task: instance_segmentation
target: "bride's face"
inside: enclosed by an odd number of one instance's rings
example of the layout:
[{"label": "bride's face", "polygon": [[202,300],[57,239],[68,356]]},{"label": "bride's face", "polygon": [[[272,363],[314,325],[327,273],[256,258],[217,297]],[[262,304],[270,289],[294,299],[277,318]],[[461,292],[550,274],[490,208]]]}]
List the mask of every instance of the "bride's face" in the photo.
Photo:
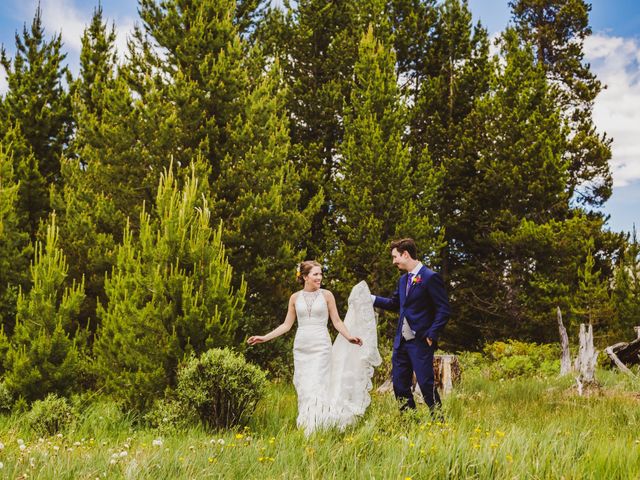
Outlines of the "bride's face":
[{"label": "bride's face", "polygon": [[323,277],[321,267],[314,266],[309,273],[305,278],[305,288],[310,289],[319,289],[321,285],[322,279]]}]

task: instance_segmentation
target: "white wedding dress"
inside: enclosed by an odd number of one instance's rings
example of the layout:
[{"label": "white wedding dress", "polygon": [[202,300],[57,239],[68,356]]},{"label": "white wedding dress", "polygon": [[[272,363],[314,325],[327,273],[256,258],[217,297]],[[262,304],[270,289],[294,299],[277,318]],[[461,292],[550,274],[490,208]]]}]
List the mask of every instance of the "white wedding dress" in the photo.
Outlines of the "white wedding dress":
[{"label": "white wedding dress", "polygon": [[372,387],[371,379],[374,367],[382,363],[377,346],[376,320],[370,293],[366,282],[362,281],[352,289],[344,322],[351,335],[359,337],[364,341],[362,346],[350,344],[342,335],[338,335],[332,346],[327,326],[329,317],[327,304],[321,289],[315,292],[300,292],[295,303],[298,325],[294,343],[294,384],[298,398],[298,427],[303,428],[307,435],[320,428],[337,427],[341,429],[352,423],[365,412],[371,401],[369,392]]}]

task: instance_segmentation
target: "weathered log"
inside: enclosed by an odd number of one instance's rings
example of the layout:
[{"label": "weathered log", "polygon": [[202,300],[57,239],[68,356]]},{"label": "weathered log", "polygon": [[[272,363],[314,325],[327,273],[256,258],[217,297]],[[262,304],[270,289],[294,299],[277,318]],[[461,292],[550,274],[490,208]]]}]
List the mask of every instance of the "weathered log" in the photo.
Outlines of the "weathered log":
[{"label": "weathered log", "polygon": [[616,366],[623,372],[632,376],[635,376],[631,370],[624,365],[616,354],[614,349],[622,345],[629,345],[626,343],[622,342],[608,347],[604,350],[610,358],[614,364]]},{"label": "weathered log", "polygon": [[[606,348],[605,351],[612,361],[612,363],[626,373],[632,373],[627,366],[640,364],[640,336],[634,340],[630,342],[620,342]],[[640,334],[640,327],[633,327],[637,334]]]},{"label": "weathered log", "polygon": [[560,307],[558,305],[557,310],[557,318],[561,342],[562,353],[561,354],[560,374],[561,376],[569,374],[571,371],[571,362],[569,345],[569,341],[566,329],[563,324],[562,315]]}]

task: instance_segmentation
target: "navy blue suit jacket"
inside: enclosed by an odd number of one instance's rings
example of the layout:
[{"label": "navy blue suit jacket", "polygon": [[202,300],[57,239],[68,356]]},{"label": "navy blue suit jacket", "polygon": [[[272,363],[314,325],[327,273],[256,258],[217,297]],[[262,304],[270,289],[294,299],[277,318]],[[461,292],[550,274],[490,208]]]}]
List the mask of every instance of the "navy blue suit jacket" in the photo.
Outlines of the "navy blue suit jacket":
[{"label": "navy blue suit jacket", "polygon": [[398,348],[401,340],[402,319],[406,318],[417,339],[424,341],[429,338],[436,342],[441,331],[450,317],[450,306],[442,277],[435,272],[423,266],[412,282],[409,292],[405,295],[408,276],[407,272],[399,278],[396,290],[390,298],[376,296],[374,306],[384,309],[399,312],[398,326],[394,340],[394,348]]}]

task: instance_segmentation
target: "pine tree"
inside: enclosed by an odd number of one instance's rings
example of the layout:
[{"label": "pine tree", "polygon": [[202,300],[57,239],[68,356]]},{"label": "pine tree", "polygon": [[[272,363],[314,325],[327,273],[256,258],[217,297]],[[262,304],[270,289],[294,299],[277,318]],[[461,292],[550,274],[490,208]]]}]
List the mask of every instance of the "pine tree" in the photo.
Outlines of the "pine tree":
[{"label": "pine tree", "polygon": [[[283,86],[277,62],[261,76],[256,86],[245,98],[243,110],[229,126],[230,150],[221,163],[220,175],[213,186],[214,208],[215,216],[223,220],[223,239],[229,253],[229,260],[235,271],[243,273],[247,283],[248,302],[239,332],[240,336],[264,329],[274,328],[281,322],[295,279],[293,272],[296,262],[304,259],[305,253],[303,246],[311,228],[311,222],[322,201],[321,195],[305,206],[301,205],[301,186],[300,175],[289,157],[290,146],[288,124],[284,106],[286,90]],[[273,359],[279,360],[272,365],[282,365],[282,355],[290,350],[287,339],[282,339],[275,348],[259,351],[254,349],[250,353],[252,359],[262,364]],[[239,284],[239,276],[234,283]]]},{"label": "pine tree", "polygon": [[609,330],[615,326],[614,319],[614,311],[610,292],[607,279],[601,277],[601,272],[595,269],[595,263],[592,251],[590,250],[587,255],[584,263],[580,268],[578,273],[579,283],[579,287],[573,300],[571,309],[573,326],[577,326],[581,323],[589,324],[594,326],[594,330],[602,332]]},{"label": "pine tree", "polygon": [[303,178],[303,204],[310,202],[321,191],[325,193],[324,204],[314,219],[311,232],[305,245],[308,258],[320,258],[327,248],[325,223],[329,216],[332,200],[330,196],[333,173],[337,163],[337,149],[342,140],[344,129],[342,122],[344,107],[349,99],[359,40],[371,22],[376,27],[379,36],[387,39],[391,33],[391,26],[385,11],[386,2],[379,0],[357,0],[338,2],[323,0],[302,0],[291,4],[284,15],[276,10],[270,17],[265,49],[279,59],[288,89],[287,111],[289,112],[292,144],[292,159],[307,169]]},{"label": "pine tree", "polygon": [[[453,336],[466,343],[475,338],[492,338],[516,337],[532,314],[523,306],[523,290],[532,267],[531,260],[510,248],[509,239],[524,219],[539,224],[566,218],[570,209],[566,191],[567,165],[562,156],[565,144],[560,116],[550,95],[544,71],[534,64],[532,50],[519,47],[514,31],[506,30],[503,41],[504,70],[496,76],[491,85],[492,93],[477,101],[473,111],[467,117],[463,128],[467,133],[459,150],[463,156],[459,162],[471,169],[467,174],[474,179],[458,195],[457,204],[461,206],[453,212],[456,228],[452,235],[450,250],[457,258],[457,266],[452,271],[452,283],[457,286],[454,295],[456,299],[456,320],[452,321]],[[450,181],[454,184],[463,172],[457,172]]]},{"label": "pine tree", "polygon": [[625,248],[620,262],[615,271],[614,284],[613,299],[618,321],[617,327],[618,331],[618,338],[624,338],[629,335],[633,327],[640,325],[640,244],[637,238],[635,224],[630,239]]},{"label": "pine tree", "polygon": [[18,201],[19,185],[15,180],[13,160],[7,149],[0,142],[0,327],[6,334],[11,335],[13,331],[15,322],[17,294],[19,287],[25,288],[27,284],[27,275],[30,250],[28,233],[20,229],[17,205]]},{"label": "pine tree", "polygon": [[[90,333],[95,333],[95,312],[97,299],[104,299],[104,278],[114,263],[113,252],[122,234],[127,214],[139,214],[139,205],[131,205],[139,199],[126,194],[126,185],[136,180],[134,176],[121,182],[122,159],[115,156],[107,157],[113,150],[107,152],[102,141],[105,122],[114,121],[118,111],[114,106],[113,96],[116,92],[116,70],[115,31],[113,27],[109,29],[103,19],[102,10],[100,5],[95,11],[91,22],[83,34],[80,58],[80,75],[72,85],[73,97],[72,101],[76,127],[74,139],[69,148],[69,159],[62,162],[61,173],[64,183],[63,187],[55,190],[52,196],[52,205],[60,216],[61,244],[70,263],[69,277],[78,281],[84,276],[86,296],[82,311],[82,319],[89,324]],[[108,142],[113,145],[119,142]]]},{"label": "pine tree", "polygon": [[446,245],[441,253],[442,268],[445,278],[459,266],[459,258],[465,254],[459,251],[461,245],[465,243],[470,232],[459,222],[460,214],[466,207],[462,200],[474,182],[474,159],[470,158],[464,150],[474,132],[466,131],[466,119],[472,111],[477,100],[488,91],[494,65],[489,59],[489,41],[487,31],[480,25],[473,27],[471,21],[472,16],[466,2],[458,0],[446,0],[436,7],[433,27],[429,34],[429,40],[419,61],[421,71],[415,73],[420,81],[413,94],[413,107],[410,112],[410,139],[414,164],[418,162],[423,150],[427,148],[434,164],[443,168],[446,181],[442,182],[437,209],[444,228]]},{"label": "pine tree", "polygon": [[143,209],[137,235],[127,225],[122,244],[118,247],[116,264],[105,285],[108,304],[97,306],[101,324],[94,344],[95,370],[100,384],[131,408],[144,411],[168,387],[174,384],[177,364],[188,353],[198,354],[208,349],[232,344],[244,302],[246,287],[243,282],[237,291],[231,287],[232,270],[227,261],[222,239],[222,229],[212,229],[209,208],[202,194],[209,187],[195,176],[196,167],[185,181],[183,189],[179,189],[172,169],[162,175],[157,193],[154,218]]},{"label": "pine tree", "polygon": [[366,279],[375,291],[392,290],[396,276],[388,269],[389,243],[392,239],[407,236],[414,238],[422,250],[423,259],[432,258],[442,244],[436,230],[437,220],[433,214],[433,201],[440,179],[438,170],[431,166],[427,154],[422,158],[418,168],[412,168],[409,147],[402,141],[406,115],[399,93],[395,68],[396,60],[392,50],[378,41],[371,27],[361,40],[350,104],[345,117],[345,136],[339,152],[340,160],[335,173],[333,194],[335,223],[337,227],[330,254],[330,273],[333,280],[332,288],[344,299],[348,293],[348,289],[359,280]]},{"label": "pine tree", "polygon": [[61,35],[57,35],[49,42],[45,40],[40,8],[38,7],[30,28],[24,27],[22,37],[16,34],[16,53],[12,62],[3,47],[0,56],[0,63],[6,72],[9,89],[0,107],[0,117],[4,123],[17,127],[38,162],[38,170],[48,184],[60,183],[60,158],[69,141],[72,129],[71,111],[68,93],[63,89],[63,82],[71,77],[68,70],[62,63],[66,57],[61,51],[62,46]]},{"label": "pine tree", "polygon": [[49,393],[67,395],[79,389],[82,381],[84,334],[78,320],[79,311],[84,297],[83,283],[72,282],[70,287],[65,286],[68,268],[65,256],[58,246],[58,233],[55,214],[53,214],[47,227],[45,243],[36,242],[35,257],[31,267],[32,286],[28,293],[22,291],[18,294],[16,324],[4,362],[4,382],[15,397],[23,397],[27,400],[41,399]]},{"label": "pine tree", "polygon": [[606,135],[598,133],[593,122],[592,113],[594,101],[603,87],[584,61],[583,43],[586,37],[590,35],[589,14],[592,6],[584,0],[513,0],[509,2],[517,30],[524,41],[534,45],[537,63],[546,71],[548,78],[554,87],[556,100],[561,107],[565,120],[571,129],[567,135],[568,145],[565,155],[570,163],[569,193],[585,205],[601,206],[611,195],[612,179],[609,163],[611,156],[611,140]]}]

